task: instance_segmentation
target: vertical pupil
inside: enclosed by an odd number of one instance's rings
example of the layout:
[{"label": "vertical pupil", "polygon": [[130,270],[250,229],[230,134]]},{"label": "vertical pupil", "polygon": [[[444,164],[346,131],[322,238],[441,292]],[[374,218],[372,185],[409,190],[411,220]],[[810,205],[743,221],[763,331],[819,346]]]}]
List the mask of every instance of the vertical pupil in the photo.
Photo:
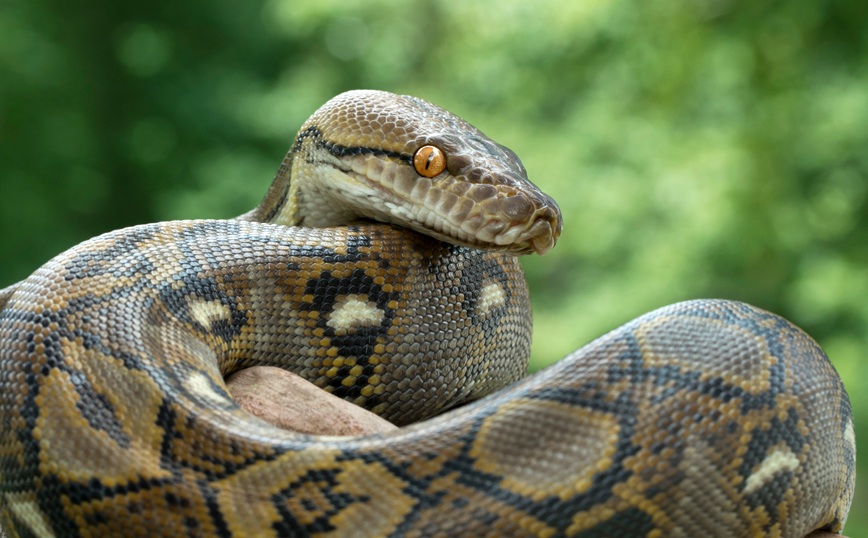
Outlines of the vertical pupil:
[{"label": "vertical pupil", "polygon": [[427,158],[426,163],[425,169],[427,170],[430,166],[433,160],[434,156],[434,151],[429,149],[429,153]]}]

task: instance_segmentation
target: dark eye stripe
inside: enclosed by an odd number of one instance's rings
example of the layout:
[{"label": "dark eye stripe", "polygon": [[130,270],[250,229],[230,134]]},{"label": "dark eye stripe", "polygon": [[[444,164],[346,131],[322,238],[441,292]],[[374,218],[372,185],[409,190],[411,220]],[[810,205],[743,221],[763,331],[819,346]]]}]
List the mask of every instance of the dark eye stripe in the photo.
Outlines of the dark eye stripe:
[{"label": "dark eye stripe", "polygon": [[382,155],[400,160],[408,164],[412,163],[413,157],[412,155],[380,149],[355,146],[348,147],[323,141],[320,145],[328,150],[328,152],[335,156],[339,157],[364,154]]}]

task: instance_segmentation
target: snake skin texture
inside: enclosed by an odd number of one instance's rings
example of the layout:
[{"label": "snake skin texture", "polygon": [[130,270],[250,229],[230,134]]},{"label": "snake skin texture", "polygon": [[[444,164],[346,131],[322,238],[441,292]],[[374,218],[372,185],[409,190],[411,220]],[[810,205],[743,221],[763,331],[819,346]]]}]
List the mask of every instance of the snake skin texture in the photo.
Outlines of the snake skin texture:
[{"label": "snake skin texture", "polygon": [[[813,339],[781,317],[741,303],[708,299],[676,304],[642,316],[583,347],[547,369],[524,379],[531,339],[531,302],[516,254],[551,250],[563,226],[557,205],[530,182],[518,158],[458,117],[417,98],[361,90],[342,94],[324,105],[302,128],[261,205],[235,220],[166,222],[123,229],[89,240],[54,258],[24,281],[0,293],[6,304],[0,315],[0,525],[10,537],[588,537],[801,537],[818,528],[838,532],[846,521],[855,482],[855,440],[849,398],[833,366]],[[307,436],[275,428],[240,408],[230,397],[222,378],[232,372],[257,363],[288,368],[333,393],[405,426],[391,433],[355,438]]]}]

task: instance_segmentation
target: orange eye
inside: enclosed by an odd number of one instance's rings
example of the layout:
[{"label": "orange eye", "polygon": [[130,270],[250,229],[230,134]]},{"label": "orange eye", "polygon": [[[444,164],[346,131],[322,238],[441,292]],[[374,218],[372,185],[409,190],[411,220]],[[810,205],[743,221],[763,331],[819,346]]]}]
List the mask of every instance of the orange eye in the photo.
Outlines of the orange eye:
[{"label": "orange eye", "polygon": [[442,150],[434,146],[427,145],[418,149],[415,154],[413,160],[414,167],[418,174],[430,178],[439,174],[446,168],[446,157]]}]

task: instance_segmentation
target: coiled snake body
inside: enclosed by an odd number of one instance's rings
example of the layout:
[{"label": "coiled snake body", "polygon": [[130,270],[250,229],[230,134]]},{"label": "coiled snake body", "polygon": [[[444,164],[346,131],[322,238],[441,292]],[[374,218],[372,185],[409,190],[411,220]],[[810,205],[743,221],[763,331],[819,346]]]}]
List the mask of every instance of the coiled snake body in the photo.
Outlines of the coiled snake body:
[{"label": "coiled snake body", "polygon": [[[457,117],[423,100],[380,92],[343,93],[326,104],[304,125],[262,204],[235,221],[185,221],[139,226],[101,235],[58,256],[6,293],[0,323],[0,525],[10,537],[191,536],[578,537],[801,536],[814,529],[840,530],[846,520],[854,485],[855,444],[849,400],[837,373],[814,341],[782,318],[744,304],[717,300],[683,302],[639,317],[522,382],[530,345],[530,306],[523,275],[513,254],[549,251],[561,230],[560,214],[555,203],[529,182],[518,157]],[[245,412],[229,397],[222,377],[253,363],[282,366],[399,424],[432,418],[389,433],[357,438],[310,437],[275,428]],[[394,224],[354,223],[360,217]]]}]

